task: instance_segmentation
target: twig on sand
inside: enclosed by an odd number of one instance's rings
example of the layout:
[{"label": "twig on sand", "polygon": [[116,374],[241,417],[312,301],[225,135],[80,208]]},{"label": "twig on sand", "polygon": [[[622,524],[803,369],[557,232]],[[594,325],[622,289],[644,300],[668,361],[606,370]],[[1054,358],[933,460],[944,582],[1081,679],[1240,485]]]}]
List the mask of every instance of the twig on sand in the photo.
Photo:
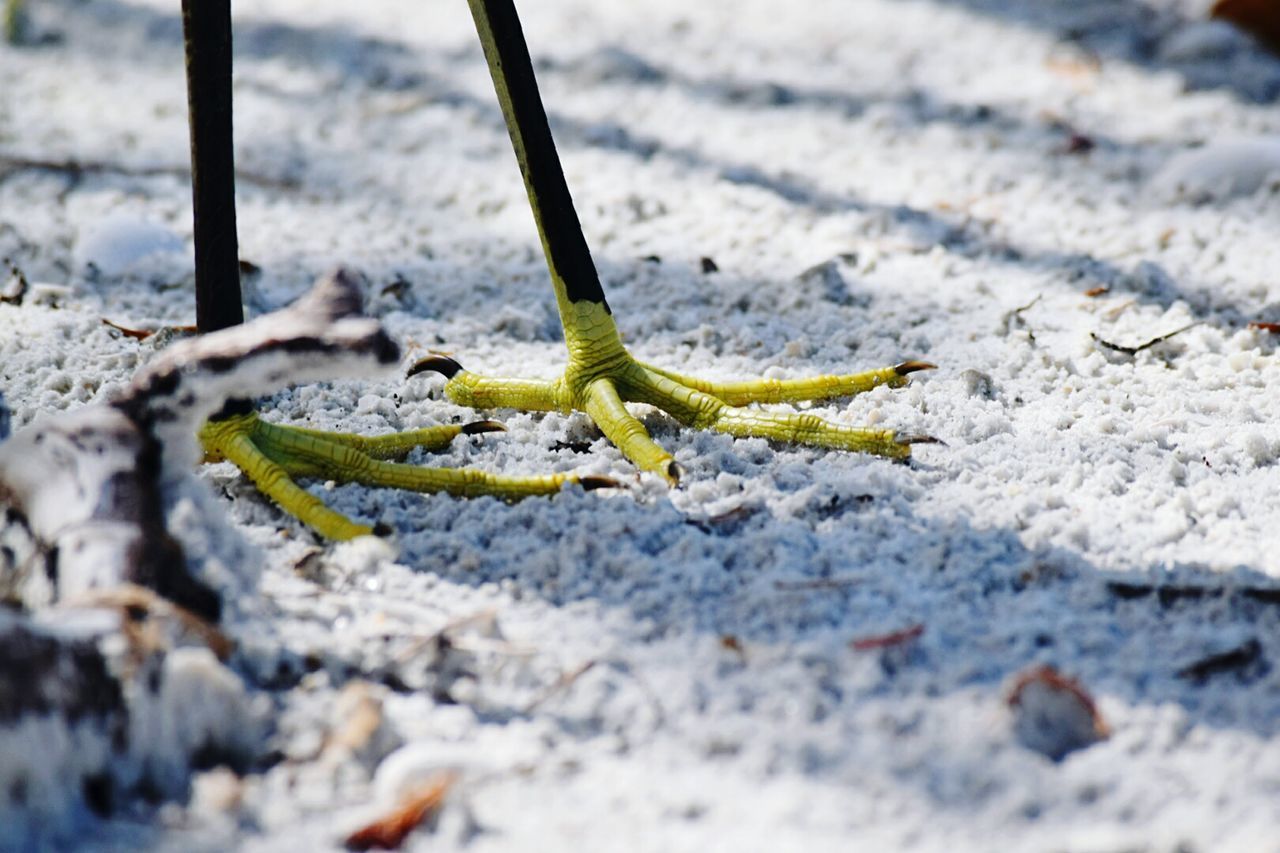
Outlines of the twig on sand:
[{"label": "twig on sand", "polygon": [[530,713],[553,696],[569,687],[596,665],[598,661],[593,658],[584,662],[576,667],[561,674],[553,683],[549,685],[529,702],[523,709],[524,714]]},{"label": "twig on sand", "polygon": [[844,588],[861,584],[863,579],[854,577],[838,578],[822,578],[798,581],[774,581],[774,589],[778,591],[803,591]]},{"label": "twig on sand", "polygon": [[1231,672],[1243,672],[1262,658],[1262,646],[1256,638],[1252,638],[1231,649],[1204,657],[1178,670],[1177,677],[1202,682],[1216,674]]},{"label": "twig on sand", "polygon": [[850,642],[850,647],[856,651],[867,651],[885,649],[905,644],[914,640],[923,635],[925,628],[924,624],[918,623],[905,628],[883,634],[869,636],[856,639]]},{"label": "twig on sand", "polygon": [[1280,604],[1280,587],[1270,587],[1264,586],[1246,587],[1219,585],[1173,584],[1156,584],[1126,581],[1111,581],[1106,584],[1108,590],[1122,599],[1133,599],[1155,594],[1161,605],[1168,606],[1182,600],[1199,600],[1205,598],[1234,594],[1264,604]]},{"label": "twig on sand", "polygon": [[1151,339],[1139,345],[1133,346],[1127,346],[1111,342],[1101,338],[1095,333],[1090,333],[1091,338],[1100,346],[1108,349],[1130,355],[1135,355],[1140,352],[1172,338],[1200,324],[1199,322],[1193,322],[1175,330]]},{"label": "twig on sand", "polygon": [[[189,180],[190,168],[184,165],[132,166],[107,161],[29,157],[0,154],[0,184],[16,173],[27,171],[49,172],[66,176],[73,186],[88,176],[103,175],[112,175],[137,178],[172,177]],[[237,169],[235,178],[267,189],[292,190],[300,188],[300,181],[293,177],[278,177]]]}]

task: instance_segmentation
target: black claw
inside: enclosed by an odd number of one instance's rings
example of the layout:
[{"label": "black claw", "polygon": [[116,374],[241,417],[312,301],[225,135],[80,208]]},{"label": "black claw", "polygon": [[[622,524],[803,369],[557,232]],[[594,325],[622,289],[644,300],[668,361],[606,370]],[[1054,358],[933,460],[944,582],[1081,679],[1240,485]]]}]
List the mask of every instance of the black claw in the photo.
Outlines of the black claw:
[{"label": "black claw", "polygon": [[930,444],[934,444],[946,446],[946,442],[934,436],[922,434],[908,434],[894,437],[895,443],[903,445]]},{"label": "black claw", "polygon": [[673,460],[668,462],[665,468],[665,473],[672,483],[678,485],[683,476],[683,468]]},{"label": "black claw", "polygon": [[390,525],[382,522],[376,522],[372,529],[372,535],[384,538],[391,536],[394,531]]},{"label": "black claw", "polygon": [[609,488],[622,488],[622,484],[618,481],[608,477],[596,475],[579,477],[577,481],[585,491]]},{"label": "black claw", "polygon": [[905,376],[911,373],[926,370],[937,369],[936,365],[931,363],[917,360],[909,360],[894,366],[894,371],[900,376]]},{"label": "black claw", "polygon": [[406,378],[411,377],[423,372],[432,371],[440,373],[447,379],[451,379],[458,373],[463,371],[463,367],[455,360],[447,356],[441,355],[431,355],[415,363],[408,371]]},{"label": "black claw", "polygon": [[483,420],[466,424],[461,427],[461,433],[465,435],[472,435],[496,432],[502,432],[506,431],[505,426],[499,422],[492,420]]}]

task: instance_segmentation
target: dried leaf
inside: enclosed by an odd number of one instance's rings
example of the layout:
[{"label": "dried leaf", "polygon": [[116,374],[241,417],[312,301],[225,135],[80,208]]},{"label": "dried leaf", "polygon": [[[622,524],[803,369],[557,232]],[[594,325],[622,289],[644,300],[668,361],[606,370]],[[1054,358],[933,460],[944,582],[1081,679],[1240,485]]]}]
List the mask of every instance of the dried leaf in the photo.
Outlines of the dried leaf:
[{"label": "dried leaf", "polygon": [[228,660],[235,649],[234,642],[210,622],[198,615],[162,597],[146,587],[126,582],[109,589],[92,590],[79,597],[66,602],[65,606],[97,606],[117,608],[127,616],[123,631],[133,644],[145,650],[168,647],[169,643],[163,636],[167,630],[197,641],[208,648],[222,661]]},{"label": "dried leaf", "polygon": [[720,637],[720,645],[725,650],[734,653],[742,662],[746,662],[746,647],[738,636],[731,634],[725,634]]},{"label": "dried leaf", "polygon": [[397,806],[386,814],[348,836],[344,843],[347,850],[362,851],[376,849],[394,850],[399,848],[414,829],[437,814],[458,777],[457,771],[449,770],[437,774],[420,787],[403,798]]},{"label": "dried leaf", "polygon": [[21,269],[7,258],[3,258],[3,263],[9,267],[10,276],[8,281],[0,290],[0,303],[6,304],[21,305],[29,289],[29,282]]},{"label": "dried leaf", "polygon": [[151,329],[133,329],[116,323],[107,318],[102,318],[102,323],[120,332],[127,337],[138,340],[142,340],[154,334],[155,330]]},{"label": "dried leaf", "polygon": [[[120,332],[127,337],[139,340],[148,338],[156,334],[160,329],[134,329],[116,323],[107,318],[102,318],[102,323]],[[181,333],[193,334],[199,331],[195,325],[183,325],[179,326],[165,327]]]},{"label": "dried leaf", "polygon": [[1096,147],[1096,143],[1092,138],[1084,134],[1077,132],[1072,132],[1063,147],[1064,154],[1084,154],[1090,152]]},{"label": "dried leaf", "polygon": [[1088,746],[1109,736],[1110,730],[1100,714],[1092,697],[1079,682],[1060,673],[1051,666],[1042,665],[1020,673],[1007,695],[1007,704],[1014,713],[1015,734],[1023,745],[1057,761],[1071,752]]},{"label": "dried leaf", "polygon": [[1245,642],[1231,649],[1204,657],[1178,670],[1177,676],[1197,682],[1202,682],[1216,674],[1231,672],[1244,674],[1262,660],[1262,646],[1256,638],[1250,638]]},{"label": "dried leaf", "polygon": [[904,644],[914,640],[922,635],[925,629],[925,625],[917,623],[906,628],[880,635],[874,635],[853,640],[850,645],[855,651],[866,651],[884,649]]},{"label": "dried leaf", "polygon": [[1251,35],[1272,52],[1280,53],[1280,7],[1272,0],[1218,0],[1209,12],[1212,18],[1230,21],[1235,26]]}]

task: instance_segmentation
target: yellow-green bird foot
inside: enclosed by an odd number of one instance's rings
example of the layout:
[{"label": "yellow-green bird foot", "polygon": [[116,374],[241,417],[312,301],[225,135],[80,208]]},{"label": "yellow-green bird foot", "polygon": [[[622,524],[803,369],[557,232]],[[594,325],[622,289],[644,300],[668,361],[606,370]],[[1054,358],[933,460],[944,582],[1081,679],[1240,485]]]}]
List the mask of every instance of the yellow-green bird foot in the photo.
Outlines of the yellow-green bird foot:
[{"label": "yellow-green bird foot", "polygon": [[[626,408],[628,401],[656,406],[690,427],[907,459],[913,444],[937,440],[888,430],[842,426],[807,413],[767,411],[751,404],[823,400],[860,393],[883,385],[902,387],[911,373],[933,367],[918,360],[857,374],[790,380],[765,380],[719,383],[688,377],[636,361],[622,344],[576,214],[542,104],[527,47],[512,0],[469,0],[543,245],[570,356],[562,376],[552,381],[497,379],[469,373],[451,359],[436,356],[419,362],[410,374],[433,369],[447,376],[446,393],[454,402],[480,409],[585,411],[631,461],[673,483],[679,480],[680,468]],[[278,426],[259,419],[246,404],[209,421],[199,434],[208,459],[235,462],[272,500],[326,537],[343,539],[375,531],[336,513],[293,481],[298,476],[433,492],[513,498],[553,492],[576,479],[565,474],[520,478],[503,477],[475,470],[425,468],[394,462],[416,447],[441,446],[469,428],[456,426],[373,439]],[[235,243],[231,106],[230,4],[184,0],[195,204],[197,316],[201,332],[241,323]],[[586,488],[616,485],[603,477],[577,479]]]},{"label": "yellow-green bird foot", "polygon": [[410,375],[432,369],[447,376],[446,393],[453,402],[483,410],[499,408],[587,413],[607,437],[636,465],[675,483],[681,474],[671,454],[658,445],[625,406],[628,401],[656,406],[690,427],[836,449],[866,452],[899,459],[909,457],[912,444],[937,441],[927,436],[904,435],[888,430],[842,426],[805,413],[782,413],[747,407],[752,404],[822,400],[857,394],[883,385],[902,387],[910,373],[934,367],[917,360],[863,373],[792,380],[766,380],[720,383],[689,377],[636,361],[623,346],[575,211],[537,87],[527,47],[512,0],[468,0],[521,171],[550,272],[568,350],[568,364],[559,379],[544,381],[490,378],[467,372],[453,359],[437,356],[417,362]]},{"label": "yellow-green bird foot", "polygon": [[208,462],[230,461],[244,472],[256,486],[282,509],[327,538],[341,540],[390,531],[356,522],[333,510],[294,481],[297,477],[409,490],[424,493],[446,492],[461,496],[492,496],[510,500],[558,492],[566,483],[579,483],[587,490],[618,485],[605,477],[579,477],[566,474],[520,477],[498,475],[476,469],[424,467],[397,462],[415,449],[441,450],[457,437],[504,430],[501,425],[492,421],[434,427],[377,436],[327,432],[268,423],[251,410],[208,421],[198,434]]},{"label": "yellow-green bird foot", "polygon": [[[464,370],[458,362],[445,356],[431,356],[414,364],[409,376],[431,370],[447,377],[445,392],[452,402],[481,410],[505,408],[540,411],[584,411],[628,459],[642,469],[656,473],[674,485],[681,473],[671,454],[653,440],[640,421],[625,408],[625,402],[646,403],[665,411],[686,426],[730,434],[904,459],[910,456],[912,444],[937,442],[929,436],[907,435],[890,430],[852,427],[836,424],[811,414],[747,408],[755,403],[767,404],[825,400],[859,394],[881,386],[903,387],[911,373],[935,367],[918,360],[856,374],[819,376],[805,379],[712,382],[679,374],[635,360],[622,345],[611,317],[602,312],[566,329],[570,363],[562,375],[554,380],[505,379],[483,376]],[[570,316],[582,319],[585,312],[579,311]],[[575,307],[594,306],[584,302]]]}]

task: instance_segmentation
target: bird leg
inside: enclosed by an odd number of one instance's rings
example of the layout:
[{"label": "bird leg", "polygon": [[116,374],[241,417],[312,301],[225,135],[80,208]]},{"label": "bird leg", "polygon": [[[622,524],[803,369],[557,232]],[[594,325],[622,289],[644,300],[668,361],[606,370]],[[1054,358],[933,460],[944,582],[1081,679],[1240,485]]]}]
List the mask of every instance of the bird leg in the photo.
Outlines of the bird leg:
[{"label": "bird leg", "polygon": [[383,531],[347,518],[295,483],[297,477],[427,492],[494,496],[509,499],[557,492],[566,482],[578,482],[588,489],[615,484],[604,478],[560,474],[524,477],[501,476],[474,469],[431,468],[395,462],[416,448],[441,449],[459,435],[474,435],[503,429],[492,421],[435,427],[373,437],[278,425],[262,420],[239,395],[267,393],[286,383],[342,376],[363,376],[398,363],[400,351],[374,320],[360,316],[360,288],[353,275],[339,269],[288,309],[172,346],[133,383],[147,393],[135,393],[125,408],[139,422],[154,423],[162,448],[179,447],[196,427],[206,461],[232,461],[277,505],[327,538],[341,540]]},{"label": "bird leg", "polygon": [[[157,412],[137,414],[139,422],[157,422],[163,446],[182,446],[182,440],[209,411],[200,401],[229,401],[200,427],[197,434],[207,462],[230,461],[241,469],[265,495],[326,538],[342,540],[383,530],[350,520],[295,483],[297,477],[427,492],[493,496],[510,499],[557,492],[566,482],[578,482],[588,489],[614,484],[604,478],[560,474],[524,477],[501,476],[474,469],[429,468],[395,462],[416,448],[441,449],[458,436],[500,431],[502,426],[491,421],[435,427],[373,437],[278,425],[263,420],[237,395],[269,392],[288,382],[347,375],[364,375],[399,362],[399,349],[373,320],[359,316],[360,290],[353,276],[341,270],[324,279],[308,296],[283,311],[172,346],[134,385],[162,387],[169,393],[138,397]],[[176,390],[167,388],[180,380],[192,388],[192,406],[173,405]]]},{"label": "bird leg", "polygon": [[[196,255],[197,326],[203,334],[193,347],[240,346],[255,352],[265,328],[266,341],[294,340],[295,356],[269,374],[266,391],[307,378],[303,358],[334,359],[342,353],[323,341],[337,328],[353,323],[361,305],[358,287],[351,276],[338,272],[313,296],[263,326],[268,317],[244,326],[239,283],[235,213],[232,131],[232,41],[230,0],[183,0],[183,18],[189,96]],[[416,448],[441,449],[457,436],[497,431],[503,427],[491,421],[410,431],[390,436],[367,437],[277,425],[260,419],[245,396],[255,392],[250,383],[227,385],[226,404],[198,428],[206,462],[229,461],[238,466],[271,500],[325,537],[342,540],[382,530],[348,519],[296,484],[294,478],[312,478],[426,492],[444,491],[459,495],[489,495],[509,499],[556,492],[569,481],[591,488],[614,484],[606,478],[565,475],[507,477],[476,470],[419,467],[398,462]],[[397,359],[399,350],[378,331],[381,348],[375,361],[384,365]],[[209,362],[223,365],[231,357],[219,349]],[[323,371],[313,378],[331,378]]]},{"label": "bird leg", "polygon": [[[680,472],[673,459],[626,409],[627,401],[654,404],[689,426],[748,436],[905,458],[913,444],[930,438],[838,425],[804,413],[780,413],[748,408],[752,403],[794,402],[845,396],[883,385],[902,386],[911,372],[933,367],[916,360],[861,374],[806,379],[711,383],[637,362],[623,346],[578,221],[548,126],[524,38],[511,0],[469,0],[540,232],[558,302],[570,358],[561,378],[545,382],[491,378],[469,373],[449,358],[433,357],[420,362],[410,374],[434,369],[447,375],[446,393],[456,402],[477,408],[585,411],[634,464],[676,483]],[[342,540],[375,530],[346,518],[294,483],[294,478],[309,477],[422,491],[515,498],[558,491],[564,483],[577,481],[587,488],[614,485],[605,478],[576,478],[566,475],[514,478],[463,469],[424,468],[396,462],[415,447],[440,447],[459,434],[493,431],[492,422],[372,438],[275,425],[258,418],[247,401],[229,392],[230,402],[198,430],[206,459],[231,461],[282,508],[327,537]],[[236,341],[241,317],[236,256],[230,122],[230,16],[228,0],[183,0],[191,117],[197,256],[197,320],[202,333],[233,327],[208,339]],[[332,322],[350,313],[359,296],[348,282],[329,290],[341,306],[320,312]],[[273,382],[305,380],[296,366],[269,376]]]},{"label": "bird leg", "polygon": [[6,43],[16,46],[26,43],[29,35],[29,23],[25,0],[4,0],[3,6],[0,10],[0,37]]},{"label": "bird leg", "polygon": [[671,454],[658,445],[625,406],[629,401],[659,407],[687,426],[731,434],[902,458],[909,457],[912,444],[937,440],[888,430],[842,426],[809,414],[748,408],[751,404],[823,400],[860,393],[881,386],[905,386],[909,374],[934,366],[917,360],[862,373],[789,380],[762,380],[717,383],[685,376],[637,361],[626,351],[605,298],[568,190],[537,87],[528,51],[512,0],[469,0],[541,237],[556,295],[568,353],[568,363],[561,377],[547,381],[494,378],[471,373],[449,358],[434,356],[417,363],[410,374],[433,370],[446,376],[445,394],[456,403],[480,409],[507,408],[586,413],[635,465],[676,483],[680,472]]}]

